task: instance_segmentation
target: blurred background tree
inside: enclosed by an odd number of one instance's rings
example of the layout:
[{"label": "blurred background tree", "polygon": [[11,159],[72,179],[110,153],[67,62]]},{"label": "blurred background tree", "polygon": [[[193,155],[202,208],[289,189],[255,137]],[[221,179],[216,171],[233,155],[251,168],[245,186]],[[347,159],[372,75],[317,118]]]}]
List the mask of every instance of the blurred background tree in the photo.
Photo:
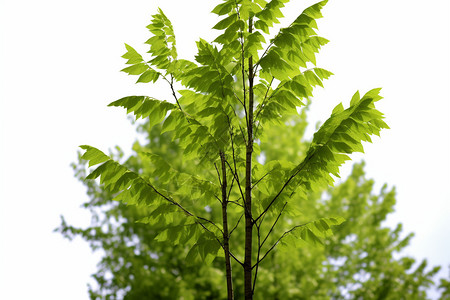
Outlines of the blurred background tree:
[{"label": "blurred background tree", "polygon": [[[324,246],[303,245],[300,240],[285,238],[280,243],[299,243],[294,252],[277,246],[259,267],[255,299],[427,299],[426,290],[435,285],[432,279],[440,267],[427,267],[427,260],[417,262],[414,258],[403,256],[401,252],[409,243],[414,234],[403,235],[401,223],[392,229],[382,225],[388,215],[394,211],[395,199],[395,189],[384,185],[379,192],[374,190],[374,181],[365,177],[364,162],[354,165],[349,177],[339,181],[334,188],[310,194],[306,203],[302,203],[300,215],[283,215],[278,222],[288,224],[300,224],[308,220],[325,216],[341,216],[347,219],[345,223],[336,228],[334,236],[326,240]],[[103,255],[96,273],[92,275],[96,282],[95,286],[88,286],[90,299],[220,299],[226,295],[226,288],[224,284],[223,258],[218,258],[211,264],[188,264],[185,259],[188,249],[180,245],[175,246],[169,241],[156,241],[155,238],[162,229],[158,224],[149,225],[137,222],[147,215],[144,207],[128,206],[111,200],[114,196],[105,191],[96,181],[84,181],[87,171],[85,162],[79,158],[78,162],[73,164],[75,175],[86,187],[89,200],[82,206],[92,214],[91,226],[87,228],[77,228],[67,223],[64,217],[57,231],[70,240],[79,236],[88,242],[93,250],[101,250]],[[161,134],[161,126],[151,127],[146,122],[136,127],[144,142],[135,142],[132,156],[126,157],[118,146],[111,155],[132,170],[151,177],[153,167],[144,163],[137,154],[143,150],[160,155],[180,171],[196,167],[183,163],[176,140],[172,141],[170,133]],[[273,127],[266,129],[269,142],[261,143],[260,161],[266,163],[274,161],[281,156],[293,161],[304,155],[310,143],[303,137],[307,126],[306,107],[301,113],[301,118],[283,120],[287,127]],[[243,278],[235,277],[234,282],[236,299],[242,298]],[[441,278],[440,285],[442,292],[440,299],[449,299],[449,281]],[[221,213],[200,203],[193,203],[197,210],[205,210],[210,214]],[[238,227],[232,234],[236,248],[243,234]],[[276,232],[276,227],[267,245],[274,244],[283,232]],[[172,189],[178,189],[177,182],[172,182]]]}]

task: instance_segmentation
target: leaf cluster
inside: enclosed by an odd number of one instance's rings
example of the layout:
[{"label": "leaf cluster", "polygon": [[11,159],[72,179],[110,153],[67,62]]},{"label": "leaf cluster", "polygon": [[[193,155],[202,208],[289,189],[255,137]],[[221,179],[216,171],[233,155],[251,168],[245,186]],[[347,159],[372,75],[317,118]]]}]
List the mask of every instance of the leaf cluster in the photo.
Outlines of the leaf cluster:
[{"label": "leaf cluster", "polygon": [[[198,52],[193,62],[178,57],[174,30],[170,21],[162,11],[158,10],[147,27],[150,31],[148,59],[126,44],[126,52],[123,56],[129,66],[121,70],[130,75],[139,76],[136,82],[147,83],[163,82],[169,89],[172,101],[162,100],[147,96],[127,96],[113,102],[109,106],[125,108],[127,112],[146,121],[147,126],[158,129],[159,138],[177,146],[175,164],[164,153],[137,147],[139,164],[146,167],[135,170],[92,146],[84,145],[82,159],[88,161],[89,167],[97,166],[85,179],[94,180],[114,199],[144,212],[139,222],[155,230],[154,240],[179,247],[189,263],[197,264],[203,261],[210,265],[225,258],[227,280],[231,275],[230,256],[233,260],[233,267],[242,266],[246,274],[253,274],[253,287],[246,276],[245,288],[247,300],[254,292],[259,269],[277,249],[278,245],[293,251],[305,243],[322,247],[332,238],[332,228],[345,226],[345,217],[323,208],[323,213],[308,212],[308,203],[313,195],[333,185],[335,177],[339,177],[339,169],[353,152],[363,152],[362,142],[371,142],[371,136],[388,127],[375,105],[381,98],[379,89],[371,90],[361,97],[357,91],[345,110],[342,104],[337,105],[329,118],[314,135],[313,140],[289,160],[278,157],[270,160],[271,128],[275,126],[287,131],[286,120],[302,120],[306,106],[311,100],[315,87],[323,87],[323,81],[331,76],[331,72],[317,66],[316,54],[329,41],[317,34],[317,19],[322,17],[321,10],[328,1],[322,1],[306,9],[288,26],[271,35],[271,31],[283,16],[281,10],[288,0],[224,0],[212,10],[221,20],[212,28],[220,32],[212,43],[200,39],[196,44]],[[239,279],[234,279],[237,286],[242,285]]]}]

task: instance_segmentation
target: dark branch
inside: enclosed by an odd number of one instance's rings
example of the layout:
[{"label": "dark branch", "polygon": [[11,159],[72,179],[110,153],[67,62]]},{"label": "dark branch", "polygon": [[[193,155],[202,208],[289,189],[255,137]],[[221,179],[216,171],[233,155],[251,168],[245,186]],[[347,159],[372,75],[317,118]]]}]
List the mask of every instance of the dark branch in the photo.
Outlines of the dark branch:
[{"label": "dark branch", "polygon": [[252,189],[262,180],[272,171],[270,171],[268,172],[259,179],[252,187]]},{"label": "dark branch", "polygon": [[256,111],[255,116],[255,120],[257,119],[261,111],[262,111],[265,104],[265,101],[271,98],[274,93],[278,88],[278,86],[276,89],[271,95],[268,99],[267,97],[274,79],[273,75],[271,81],[268,86],[264,97],[260,104],[260,106],[259,110]]},{"label": "dark branch", "polygon": [[[227,202],[232,203],[238,206],[243,207],[244,207],[244,206],[236,201],[229,201]],[[243,198],[240,198],[237,200],[241,199]]]},{"label": "dark branch", "polygon": [[196,216],[192,213],[186,209],[180,204],[172,199],[166,196],[157,190],[153,185],[148,182],[144,181],[146,185],[153,189],[157,194],[172,204],[176,206],[189,216],[195,218],[195,222],[200,225],[203,229],[209,232],[214,235],[216,239],[223,248],[222,244],[215,234],[208,229],[204,224],[197,220],[201,220],[207,222],[211,224],[215,227],[221,232],[223,231],[212,221],[208,219],[201,217]]},{"label": "dark branch", "polygon": [[241,214],[241,215],[238,220],[236,224],[230,232],[230,237],[232,233],[236,228],[237,228],[244,214]]},{"label": "dark branch", "polygon": [[263,215],[265,215],[270,208],[276,200],[281,194],[288,185],[293,178],[301,171],[302,171],[305,165],[311,160],[314,155],[315,154],[313,154],[304,161],[305,162],[302,167],[298,169],[295,173],[292,174],[284,184],[280,190],[274,197],[266,208],[255,220],[255,222],[259,220]]},{"label": "dark branch", "polygon": [[[253,293],[254,293],[256,282],[259,266],[260,251],[262,246],[261,242],[260,228],[261,227],[256,224],[255,223],[257,230],[257,239],[258,243],[257,258],[257,263],[255,264],[256,266],[252,288]],[[254,265],[252,268],[253,269]]]},{"label": "dark branch", "polygon": [[281,215],[287,204],[287,203],[286,201],[282,208],[276,219],[274,223],[267,234],[262,243],[261,242],[261,247],[262,247],[268,238],[270,234],[273,230]]},{"label": "dark branch", "polygon": [[283,233],[283,234],[272,246],[264,255],[255,265],[256,265],[263,261],[266,256],[270,253],[281,240],[282,239],[288,234],[297,228],[302,227],[308,224],[312,223],[313,222],[308,222],[303,224],[295,226],[289,230]]},{"label": "dark branch", "polygon": [[245,197],[240,184],[239,182],[239,178],[237,173],[234,172],[231,166],[227,160],[226,163],[227,165],[231,171],[232,175],[235,177],[236,181],[238,184],[238,186],[242,199],[245,199]]},{"label": "dark branch", "polygon": [[220,174],[218,169],[216,163],[214,163],[214,167],[215,167],[217,173],[218,179],[220,186],[222,186],[222,184]]}]

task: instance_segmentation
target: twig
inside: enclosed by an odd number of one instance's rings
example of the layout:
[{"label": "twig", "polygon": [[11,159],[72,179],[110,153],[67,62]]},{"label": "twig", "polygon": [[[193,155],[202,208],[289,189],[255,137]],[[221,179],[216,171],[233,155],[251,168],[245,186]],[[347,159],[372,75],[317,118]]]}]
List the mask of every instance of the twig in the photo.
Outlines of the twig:
[{"label": "twig", "polygon": [[275,201],[281,194],[290,182],[299,172],[303,170],[304,166],[306,166],[306,163],[310,161],[314,155],[313,153],[308,159],[303,162],[305,162],[302,167],[297,170],[294,174],[292,174],[284,184],[280,190],[274,197],[266,208],[255,220],[255,222],[259,220],[264,214],[266,214]]},{"label": "twig", "polygon": [[276,219],[274,223],[267,234],[261,245],[261,247],[263,246],[270,234],[274,228],[280,217],[287,204],[287,203],[286,201],[282,208]]},{"label": "twig", "polygon": [[[254,293],[256,282],[259,267],[259,263],[258,263],[260,255],[260,251],[262,247],[262,245],[260,242],[260,236],[261,238],[260,231],[260,226],[255,223],[257,230],[258,249],[257,252],[257,263],[255,264],[256,266],[253,283],[252,288],[252,293]],[[253,270],[253,267],[252,268]]]},{"label": "twig", "polygon": [[299,227],[302,227],[308,224],[312,223],[313,222],[308,222],[303,224],[295,226],[289,230],[283,233],[283,234],[272,246],[259,261],[258,263],[262,262],[266,256],[270,253],[281,240],[283,238],[288,234],[294,230]]},{"label": "twig", "polygon": [[242,213],[238,220],[236,224],[230,232],[230,237],[232,233],[237,227],[238,227],[239,223],[241,220],[244,214],[245,213]]}]

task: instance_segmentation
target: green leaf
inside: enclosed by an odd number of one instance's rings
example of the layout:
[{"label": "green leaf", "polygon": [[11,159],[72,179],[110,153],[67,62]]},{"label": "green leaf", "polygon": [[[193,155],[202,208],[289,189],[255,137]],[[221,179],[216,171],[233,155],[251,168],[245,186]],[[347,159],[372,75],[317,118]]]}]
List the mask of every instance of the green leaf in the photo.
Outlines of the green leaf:
[{"label": "green leaf", "polygon": [[233,7],[233,3],[230,1],[226,1],[228,2],[222,3],[220,4],[215,7],[212,11],[212,13],[214,13],[220,16],[223,15],[227,14],[231,11]]},{"label": "green leaf", "polygon": [[353,106],[359,101],[360,101],[360,95],[358,90],[353,96],[351,100],[350,105]]},{"label": "green leaf", "polygon": [[133,48],[127,44],[125,44],[127,51],[124,55],[121,56],[126,59],[127,59],[126,65],[127,64],[137,64],[143,62],[143,59],[141,55]]},{"label": "green leaf", "polygon": [[233,23],[238,20],[238,17],[236,13],[234,13],[219,21],[213,28],[213,29],[222,30],[227,28]]},{"label": "green leaf", "polygon": [[380,122],[384,116],[374,107],[374,102],[380,99],[379,93],[379,89],[370,90],[361,100],[357,92],[353,98],[350,107],[344,110],[339,104],[330,117],[314,135],[313,141],[302,162],[293,169],[288,176],[284,179],[286,183],[282,188],[276,189],[274,193],[263,201],[267,207],[268,203],[273,203],[283,193],[288,194],[292,194],[296,191],[301,193],[306,198],[306,191],[316,191],[333,184],[334,180],[331,174],[339,178],[339,168],[345,161],[351,159],[346,155],[355,152],[363,152],[362,141],[370,141],[370,135],[374,134],[378,135],[381,128],[377,125],[385,125]]},{"label": "green leaf", "polygon": [[139,63],[125,68],[120,71],[130,74],[128,75],[139,75],[143,73],[148,70],[148,66],[144,63]]},{"label": "green leaf", "polygon": [[177,59],[176,41],[174,31],[172,25],[170,21],[165,15],[161,9],[158,9],[158,14],[153,15],[151,22],[147,27],[153,35],[151,38],[146,41],[146,44],[150,45],[150,49],[148,52],[154,57],[148,62],[157,68],[163,70],[167,70],[171,69],[174,63]]},{"label": "green leaf", "polygon": [[175,104],[165,101],[158,100],[150,97],[144,96],[129,96],[120,99],[113,102],[108,105],[109,106],[123,107],[127,109],[127,113],[133,112],[137,119],[140,118],[145,118],[149,117],[151,126],[153,126],[161,122],[167,113],[169,111],[178,107]]},{"label": "green leaf", "polygon": [[333,73],[324,69],[320,68],[314,68],[313,70],[316,74],[321,80],[326,79],[327,79],[334,74]]},{"label": "green leaf", "polygon": [[324,0],[311,6],[304,10],[303,14],[304,14],[311,17],[315,19],[322,18],[323,16],[321,13],[321,9],[327,4],[328,0]]},{"label": "green leaf", "polygon": [[333,115],[340,113],[344,111],[344,107],[343,107],[342,103],[340,103],[333,109],[332,114]]},{"label": "green leaf", "polygon": [[176,129],[178,124],[184,119],[184,117],[182,113],[178,111],[172,111],[171,113],[166,119],[163,124],[163,126],[161,132],[162,133],[172,131]]},{"label": "green leaf", "polygon": [[137,81],[138,82],[148,83],[149,82],[156,82],[160,75],[160,73],[152,69],[150,69],[141,74],[141,75]]},{"label": "green leaf", "polygon": [[81,158],[89,161],[89,165],[88,166],[90,167],[97,164],[102,163],[110,159],[109,157],[99,150],[93,147],[86,145],[81,145],[80,148],[87,151],[82,155],[82,157]]}]

